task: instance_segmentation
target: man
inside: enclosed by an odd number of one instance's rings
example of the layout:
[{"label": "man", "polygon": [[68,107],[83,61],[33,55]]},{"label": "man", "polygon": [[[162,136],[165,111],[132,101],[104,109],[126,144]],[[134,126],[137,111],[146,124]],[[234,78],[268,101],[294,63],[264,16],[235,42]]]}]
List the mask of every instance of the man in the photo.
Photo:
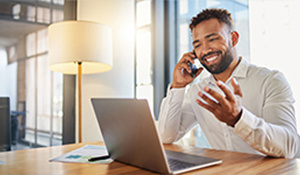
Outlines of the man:
[{"label": "man", "polygon": [[[231,15],[227,10],[221,9],[206,9],[193,18],[190,27],[192,34],[194,51],[195,55],[192,52],[184,54],[175,67],[173,74],[173,82],[168,90],[166,98],[163,99],[159,118],[159,130],[164,143],[172,143],[180,139],[192,128],[197,124],[199,124],[212,148],[217,149],[250,153],[265,155],[276,157],[283,157],[290,158],[294,157],[298,149],[298,137],[293,105],[294,101],[291,89],[283,74],[277,71],[272,71],[265,68],[258,67],[248,63],[243,59],[238,58],[235,48],[239,39],[239,34],[233,30],[233,25]],[[212,75],[199,82],[193,83],[185,94],[186,87],[195,79],[190,75],[191,71],[187,63],[192,61],[196,56],[202,64]],[[196,77],[200,74],[203,68],[197,70]]]}]

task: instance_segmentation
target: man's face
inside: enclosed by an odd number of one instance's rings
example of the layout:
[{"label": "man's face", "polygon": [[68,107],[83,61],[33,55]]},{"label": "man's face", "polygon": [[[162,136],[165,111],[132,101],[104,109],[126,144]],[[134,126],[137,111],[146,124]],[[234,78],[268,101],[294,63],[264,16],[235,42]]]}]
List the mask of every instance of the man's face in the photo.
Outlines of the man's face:
[{"label": "man's face", "polygon": [[219,74],[226,70],[232,61],[233,59],[233,48],[232,48],[230,31],[226,24],[221,23],[216,19],[211,19],[202,22],[195,26],[192,32],[194,49],[197,56],[202,64],[210,73],[215,74]]}]

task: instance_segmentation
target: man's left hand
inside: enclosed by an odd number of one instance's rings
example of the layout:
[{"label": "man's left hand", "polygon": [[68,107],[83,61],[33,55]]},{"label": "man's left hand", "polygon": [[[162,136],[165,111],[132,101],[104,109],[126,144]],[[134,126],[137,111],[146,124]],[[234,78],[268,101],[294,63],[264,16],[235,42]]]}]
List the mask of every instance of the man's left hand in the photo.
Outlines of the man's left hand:
[{"label": "man's left hand", "polygon": [[222,81],[218,81],[217,84],[220,89],[224,92],[225,96],[223,96],[215,91],[207,87],[204,88],[204,91],[213,97],[215,100],[212,99],[200,91],[198,94],[206,103],[205,103],[198,99],[196,101],[199,105],[203,107],[213,113],[217,119],[221,121],[226,123],[228,125],[233,127],[237,123],[241,116],[242,112],[242,96],[243,96],[239,85],[236,80],[232,77],[231,82],[231,83],[234,89],[234,90],[233,94],[226,85]]}]

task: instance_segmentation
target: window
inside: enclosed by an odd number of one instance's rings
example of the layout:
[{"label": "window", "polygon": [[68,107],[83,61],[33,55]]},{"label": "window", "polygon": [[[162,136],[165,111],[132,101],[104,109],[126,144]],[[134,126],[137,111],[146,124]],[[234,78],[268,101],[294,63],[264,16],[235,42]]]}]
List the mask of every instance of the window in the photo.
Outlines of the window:
[{"label": "window", "polygon": [[152,78],[152,52],[151,47],[152,37],[151,26],[152,22],[151,15],[152,0],[139,0],[136,4],[136,74],[135,72],[136,80],[136,98],[143,98],[147,99],[152,112],[153,110],[153,96],[154,92]]},{"label": "window", "polygon": [[[5,58],[7,58],[7,70],[6,74],[10,74],[14,72],[9,78],[2,80],[7,85],[13,85],[13,88],[0,89],[0,94],[6,94],[10,97],[11,113],[14,125],[12,128],[16,128],[12,133],[13,143],[17,144],[13,146],[12,150],[19,149],[25,149],[30,147],[60,145],[62,145],[62,74],[51,72],[48,65],[48,31],[47,26],[51,23],[64,20],[64,0],[37,0],[33,2],[9,1],[5,1],[1,2],[1,12],[0,17],[3,18],[1,25],[5,29],[1,34],[1,39],[0,43],[2,52],[2,44],[4,45],[6,53]],[[11,30],[7,33],[2,33],[8,31],[5,27],[7,23]],[[8,43],[4,38],[7,36],[12,38]],[[14,39],[12,36],[18,36]]]},{"label": "window", "polygon": [[293,94],[296,101],[294,105],[296,114],[296,118],[298,126],[298,133],[300,133],[299,111],[300,111],[299,101],[300,97],[300,88],[299,77],[297,72],[299,65],[297,64],[299,58],[298,53],[299,45],[296,41],[300,41],[300,34],[299,36],[300,26],[298,22],[297,23],[300,12],[298,8],[300,5],[300,1],[292,0],[282,0],[274,1],[268,0],[270,1],[249,1],[250,12],[250,30],[253,35],[251,35],[250,45],[251,51],[251,61],[252,63],[272,69],[278,70],[284,74],[290,84],[293,91]]},{"label": "window", "polygon": [[26,60],[26,126],[26,133],[23,141],[29,142],[35,145],[45,146],[62,145],[62,136],[62,74],[51,72],[48,67],[48,59],[47,55],[42,55]]},{"label": "window", "polygon": [[[63,74],[50,71],[48,63],[48,56],[47,52],[48,48],[48,29],[46,28],[35,32],[28,34],[26,38],[26,51],[27,55],[26,64],[26,71],[25,73],[26,81],[26,133],[23,140],[37,146],[45,146],[62,145],[62,98]],[[42,11],[37,13],[46,18],[46,23],[49,18],[49,11],[40,9]],[[63,20],[63,13],[56,11],[59,13],[54,15],[55,16],[54,20]]]}]

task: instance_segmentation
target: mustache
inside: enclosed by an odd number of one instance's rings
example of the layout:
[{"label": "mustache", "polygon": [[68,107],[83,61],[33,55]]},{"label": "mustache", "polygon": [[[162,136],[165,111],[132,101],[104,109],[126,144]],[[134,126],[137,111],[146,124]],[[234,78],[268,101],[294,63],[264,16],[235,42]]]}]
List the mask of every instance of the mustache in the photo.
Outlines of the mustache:
[{"label": "mustache", "polygon": [[215,52],[210,52],[206,54],[201,57],[201,60],[204,61],[205,57],[215,54],[222,54],[222,52],[220,51],[213,51]]}]

